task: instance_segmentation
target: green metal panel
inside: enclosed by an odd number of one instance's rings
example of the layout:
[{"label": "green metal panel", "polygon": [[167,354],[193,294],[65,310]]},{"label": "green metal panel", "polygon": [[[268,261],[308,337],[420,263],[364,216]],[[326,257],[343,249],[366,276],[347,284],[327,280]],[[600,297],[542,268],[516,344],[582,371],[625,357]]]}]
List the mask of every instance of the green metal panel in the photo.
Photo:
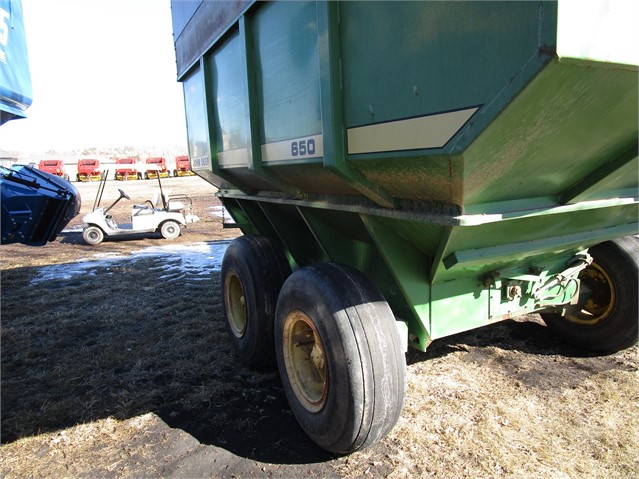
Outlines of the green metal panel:
[{"label": "green metal panel", "polygon": [[589,173],[576,183],[565,190],[558,196],[561,204],[611,197],[630,197],[636,194],[637,189],[635,179],[639,177],[639,167],[637,138],[632,145],[620,154]]},{"label": "green metal panel", "polygon": [[[525,267],[527,259],[520,259],[520,268],[516,268],[496,271],[491,275],[480,277],[473,275],[432,285],[430,308],[431,312],[430,335],[435,339],[483,326],[517,315],[531,313],[549,305],[566,304],[577,291],[577,280],[569,280],[566,288],[553,287],[539,297],[535,296],[552,282],[554,275],[564,272],[576,254],[584,251],[575,250],[561,253],[554,252],[543,259],[538,268]],[[508,297],[507,292],[512,285],[520,288],[521,296]]]},{"label": "green metal panel", "polygon": [[244,234],[257,234],[261,229],[255,227],[250,215],[245,212],[240,201],[228,198],[224,201],[224,206],[234,220],[236,225],[240,228]]},{"label": "green metal panel", "polygon": [[463,205],[463,160],[460,156],[437,155],[433,156],[425,155],[413,156],[413,157],[370,159],[351,161],[372,184],[381,184],[392,196],[434,203],[439,203]]},{"label": "green metal panel", "polygon": [[[538,54],[541,48],[550,48],[555,44],[556,4],[548,2],[342,2],[340,6],[342,42],[345,126],[349,128],[372,124],[387,126],[392,122],[487,105],[522,72],[529,79],[537,72],[523,67],[529,63],[535,63],[537,71],[543,63],[543,55]],[[421,140],[432,134],[432,130],[421,130],[415,133]],[[443,144],[432,143],[429,148],[443,148]],[[415,149],[409,145],[405,147],[397,146],[395,150]]]},{"label": "green metal panel", "polygon": [[318,4],[318,31],[320,36],[319,49],[322,104],[322,117],[324,132],[324,167],[335,174],[363,195],[381,206],[388,207],[394,206],[394,200],[388,192],[378,185],[367,180],[361,172],[354,168],[346,162],[345,142],[342,112],[342,64],[340,58],[340,22],[337,2],[323,2]]},{"label": "green metal panel", "polygon": [[324,168],[322,160],[311,162],[305,162],[297,161],[294,163],[289,162],[285,165],[271,166],[266,166],[265,169],[270,173],[275,174],[284,181],[287,185],[294,185],[300,190],[294,196],[298,198],[304,197],[308,194],[316,194],[353,195],[357,194],[357,190],[331,172]]},{"label": "green metal panel", "polygon": [[248,121],[244,79],[240,39],[238,29],[230,32],[225,41],[217,45],[215,50],[210,56],[207,66],[210,72],[211,90],[211,98],[215,103],[213,118],[212,135],[215,139],[218,156],[218,163],[221,168],[230,167],[248,167],[247,132]]},{"label": "green metal panel", "polygon": [[256,61],[259,66],[256,70],[257,94],[259,101],[259,115],[262,121],[260,128],[260,142],[265,144],[321,134],[321,122],[319,80],[319,66],[317,44],[318,39],[315,2],[276,2],[259,5],[253,17],[254,46]]},{"label": "green metal panel", "polygon": [[[637,204],[628,200],[620,202],[613,201],[576,206],[568,206],[542,209],[535,212],[522,213],[521,217],[491,221],[489,217],[478,215],[477,220],[487,222],[473,226],[462,226],[452,229],[446,241],[442,243],[431,276],[432,283],[440,283],[455,278],[467,276],[479,277],[487,271],[513,267],[520,264],[531,266],[543,266],[543,257],[552,256],[557,252],[576,251],[612,238],[632,234],[638,230],[637,217]],[[461,261],[461,257],[474,258],[469,262]]]},{"label": "green metal panel", "polygon": [[284,180],[272,171],[265,168],[263,164],[259,130],[262,123],[259,114],[257,87],[257,73],[259,69],[255,61],[256,56],[254,48],[253,31],[250,24],[245,17],[240,17],[239,24],[242,66],[242,83],[245,87],[244,93],[245,97],[245,114],[248,121],[247,129],[248,155],[248,166],[250,171],[255,173],[261,178],[267,181],[269,185],[266,189],[285,192],[297,197],[301,192],[298,187]]},{"label": "green metal panel", "polygon": [[207,117],[205,99],[204,77],[199,67],[192,71],[188,77],[183,80],[183,88],[187,125],[189,154],[193,170],[213,183],[219,185],[221,184],[221,179],[217,180],[213,175],[210,153]]},{"label": "green metal panel", "polygon": [[[638,79],[637,68],[602,64],[594,65],[588,62],[564,62],[555,60],[545,68],[464,153],[464,204],[473,204],[549,195],[558,195],[567,190],[607,162],[637,144],[638,92]],[[636,186],[636,177],[632,180],[620,178],[619,187]],[[618,185],[608,184],[614,189]]]},{"label": "green metal panel", "polygon": [[364,221],[404,299],[410,310],[410,314],[400,315],[401,319],[408,321],[409,337],[409,345],[424,352],[431,341],[430,322],[431,287],[427,279],[430,261],[410,243],[397,236],[394,231],[377,218],[371,217],[363,217]]}]

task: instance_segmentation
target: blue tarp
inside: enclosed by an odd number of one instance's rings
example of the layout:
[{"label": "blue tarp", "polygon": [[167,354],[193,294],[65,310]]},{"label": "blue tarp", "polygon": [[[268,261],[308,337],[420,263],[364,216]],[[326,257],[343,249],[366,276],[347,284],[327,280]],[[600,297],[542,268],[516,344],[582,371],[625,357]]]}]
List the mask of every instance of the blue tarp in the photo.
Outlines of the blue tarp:
[{"label": "blue tarp", "polygon": [[20,0],[0,0],[0,125],[9,120],[25,116],[25,111],[30,105],[32,101],[32,91],[22,6]]}]

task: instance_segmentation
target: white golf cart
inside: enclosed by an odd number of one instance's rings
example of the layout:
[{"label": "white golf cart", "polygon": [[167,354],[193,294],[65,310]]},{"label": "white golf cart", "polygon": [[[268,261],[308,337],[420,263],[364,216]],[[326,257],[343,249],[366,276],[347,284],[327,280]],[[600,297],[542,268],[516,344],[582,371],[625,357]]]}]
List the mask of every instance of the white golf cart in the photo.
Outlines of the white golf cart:
[{"label": "white golf cart", "polygon": [[120,200],[130,198],[123,190],[118,189],[120,195],[107,209],[99,207],[104,189],[108,172],[106,170],[102,175],[92,212],[84,216],[83,220],[86,225],[83,231],[83,239],[87,244],[96,245],[102,242],[105,238],[119,236],[135,234],[147,234],[159,231],[164,238],[169,240],[177,238],[181,233],[181,227],[200,220],[194,213],[191,199],[185,195],[164,195],[159,175],[158,174],[159,194],[154,195],[154,200],[148,200],[141,204],[133,205],[131,212],[131,223],[118,225],[109,212]]}]

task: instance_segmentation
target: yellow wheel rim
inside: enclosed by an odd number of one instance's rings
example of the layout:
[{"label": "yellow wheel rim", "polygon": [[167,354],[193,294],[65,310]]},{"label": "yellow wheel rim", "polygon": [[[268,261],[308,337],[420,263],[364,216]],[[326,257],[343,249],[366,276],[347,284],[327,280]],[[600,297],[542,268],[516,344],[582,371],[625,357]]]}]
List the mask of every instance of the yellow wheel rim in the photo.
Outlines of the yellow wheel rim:
[{"label": "yellow wheel rim", "polygon": [[243,337],[246,331],[247,323],[246,301],[242,285],[238,275],[234,270],[229,270],[226,275],[224,287],[225,295],[225,303],[228,323],[233,334],[238,338]]},{"label": "yellow wheel rim", "polygon": [[616,294],[613,282],[607,272],[598,263],[594,262],[591,265],[580,273],[579,277],[582,287],[586,287],[593,291],[591,295],[578,312],[573,311],[566,314],[565,318],[574,323],[585,325],[594,325],[604,321],[609,317],[613,310],[616,302]]},{"label": "yellow wheel rim", "polygon": [[304,313],[300,311],[292,311],[285,320],[283,335],[283,355],[288,377],[291,383],[292,388],[301,404],[310,412],[319,412],[326,402],[328,389],[328,371],[324,347],[317,331],[311,319]]}]

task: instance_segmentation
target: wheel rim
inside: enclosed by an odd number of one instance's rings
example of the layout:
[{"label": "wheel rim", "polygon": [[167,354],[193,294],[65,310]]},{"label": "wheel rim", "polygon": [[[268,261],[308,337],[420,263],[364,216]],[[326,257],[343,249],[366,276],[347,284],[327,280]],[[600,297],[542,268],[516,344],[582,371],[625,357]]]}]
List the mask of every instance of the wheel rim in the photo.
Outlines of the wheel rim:
[{"label": "wheel rim", "polygon": [[573,311],[569,312],[565,315],[566,319],[576,324],[589,325],[594,325],[605,321],[610,315],[614,308],[616,300],[616,294],[614,285],[608,273],[597,263],[593,262],[590,266],[580,273],[579,278],[582,286],[591,291],[591,295],[583,305],[579,311]]},{"label": "wheel rim", "polygon": [[92,228],[88,230],[87,229],[86,235],[89,242],[94,243],[100,242],[101,238],[101,232],[96,229]]},{"label": "wheel rim", "polygon": [[293,311],[287,316],[283,330],[284,360],[288,377],[291,383],[292,388],[301,404],[310,412],[317,412],[322,409],[327,399],[328,385],[328,370],[324,348],[318,333],[311,319],[301,311]]},{"label": "wheel rim", "polygon": [[246,301],[242,284],[238,275],[234,270],[229,270],[226,276],[224,285],[226,308],[228,323],[233,334],[238,338],[242,338],[246,332],[247,320]]},{"label": "wheel rim", "polygon": [[162,229],[163,236],[168,239],[172,239],[176,238],[179,234],[179,228],[176,223],[171,222],[165,224]]}]

